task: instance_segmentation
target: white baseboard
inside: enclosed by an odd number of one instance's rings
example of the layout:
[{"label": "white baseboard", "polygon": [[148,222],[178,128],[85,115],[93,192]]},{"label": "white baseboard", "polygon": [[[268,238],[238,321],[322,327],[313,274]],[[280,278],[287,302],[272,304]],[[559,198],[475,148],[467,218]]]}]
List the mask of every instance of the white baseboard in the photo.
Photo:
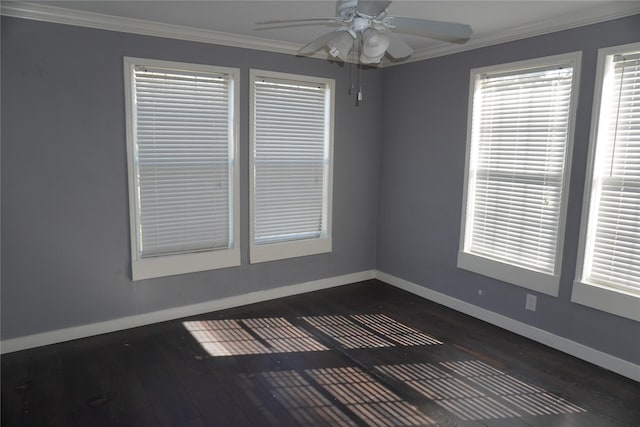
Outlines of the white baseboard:
[{"label": "white baseboard", "polygon": [[414,283],[380,271],[376,271],[376,278],[381,281],[437,303],[486,322],[546,345],[550,347],[614,372],[631,379],[640,382],[640,366],[584,345],[485,309],[427,288]]},{"label": "white baseboard", "polygon": [[375,278],[375,270],[368,270],[345,275],[317,280],[234,296],[212,301],[162,310],[105,321],[9,339],[0,341],[0,353],[7,353],[107,333],[190,316],[265,301],[298,294],[340,286]]},{"label": "white baseboard", "polygon": [[4,354],[17,351],[151,324],[234,307],[345,285],[375,278],[409,292],[520,335],[622,375],[640,383],[640,366],[584,345],[446,295],[392,275],[376,270],[368,270],[350,274],[312,281],[195,304],[89,324],[9,339],[0,341],[0,353]]}]

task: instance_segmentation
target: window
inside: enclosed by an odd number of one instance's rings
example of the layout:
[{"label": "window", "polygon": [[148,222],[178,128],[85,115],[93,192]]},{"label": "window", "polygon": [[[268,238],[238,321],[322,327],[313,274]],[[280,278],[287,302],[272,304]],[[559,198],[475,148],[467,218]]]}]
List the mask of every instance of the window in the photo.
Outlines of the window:
[{"label": "window", "polygon": [[640,42],[632,45],[603,49],[599,52],[588,171],[584,202],[577,276],[573,289],[572,301],[640,321]]},{"label": "window", "polygon": [[252,263],[330,252],[331,247],[332,167],[334,80],[256,70],[251,70],[251,156],[250,165],[251,177],[250,194],[251,214],[250,237],[250,259]]},{"label": "window", "polygon": [[580,60],[580,52],[472,70],[469,112],[470,122],[468,132],[466,182],[463,204],[462,227],[458,267],[546,294],[558,296],[571,151]]},{"label": "window", "polygon": [[236,88],[239,72],[235,69],[134,58],[124,59],[132,260],[132,278],[136,280],[239,265],[240,255],[237,241],[238,231],[238,176],[236,164],[237,107],[238,97]]}]

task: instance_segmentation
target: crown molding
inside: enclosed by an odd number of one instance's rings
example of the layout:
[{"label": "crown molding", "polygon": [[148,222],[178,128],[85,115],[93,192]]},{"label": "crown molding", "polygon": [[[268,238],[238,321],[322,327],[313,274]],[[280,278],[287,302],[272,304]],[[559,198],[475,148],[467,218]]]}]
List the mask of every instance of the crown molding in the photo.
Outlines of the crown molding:
[{"label": "crown molding", "polygon": [[[12,17],[114,31],[198,42],[295,55],[300,47],[297,43],[286,42],[235,34],[136,19],[69,9],[29,2],[3,1],[0,5],[0,14]],[[326,55],[317,55],[317,57],[326,59]]]},{"label": "crown molding", "polygon": [[[191,41],[295,55],[300,47],[298,43],[287,42],[195,28],[103,14],[73,10],[36,3],[11,1],[0,2],[0,14],[6,16],[113,31]],[[400,62],[392,62],[385,59],[378,67],[389,67],[462,52],[545,34],[630,16],[640,13],[640,1],[612,1],[577,12],[560,15],[554,18],[533,24],[515,27],[499,33],[480,37],[475,37],[463,45],[442,44],[414,52],[412,56]],[[310,57],[324,59],[328,59],[326,52],[320,51]]]},{"label": "crown molding", "polygon": [[598,23],[634,15],[640,14],[640,1],[612,1],[576,12],[556,16],[551,19],[532,24],[515,27],[501,32],[481,37],[472,37],[470,41],[463,45],[441,44],[437,46],[414,52],[412,56],[399,63],[386,62],[385,67],[403,64],[462,52],[546,34]]}]

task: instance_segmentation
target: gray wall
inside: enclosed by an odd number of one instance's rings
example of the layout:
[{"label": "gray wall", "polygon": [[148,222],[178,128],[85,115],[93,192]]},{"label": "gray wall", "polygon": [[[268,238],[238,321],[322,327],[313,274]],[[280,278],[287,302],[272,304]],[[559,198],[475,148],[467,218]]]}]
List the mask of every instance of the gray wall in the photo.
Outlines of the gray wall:
[{"label": "gray wall", "polygon": [[[375,268],[639,364],[640,350],[638,323],[569,302],[576,261],[578,231],[587,153],[597,48],[640,40],[640,16],[623,19],[430,60],[364,73],[365,102],[358,108],[347,94],[348,69],[325,61],[190,42],[149,37],[2,17],[2,131],[1,337],[5,339],[180,306]],[[471,68],[581,50],[583,61],[560,297],[538,296],[538,312],[524,311],[525,289],[456,268],[463,184],[469,74]],[[131,283],[122,60],[123,55],[236,67],[241,68],[241,267],[135,282]],[[248,265],[248,68],[257,68],[335,78],[337,85],[334,181],[333,253],[255,265]]]},{"label": "gray wall", "polygon": [[[377,70],[364,72],[365,102],[358,108],[347,93],[348,69],[327,61],[256,51],[2,17],[2,162],[1,167],[2,201],[2,340],[26,335],[196,303],[375,268],[378,191],[381,139],[382,72]],[[130,260],[123,76],[123,55],[235,67],[241,68],[240,164],[241,188],[241,227],[242,267],[135,282],[130,281]],[[336,82],[333,242],[333,253],[254,265],[248,264],[248,68],[254,68],[334,78]]]},{"label": "gray wall", "polygon": [[[597,53],[598,48],[640,41],[640,14],[631,17],[410,64],[384,69],[384,122],[378,234],[378,269],[434,290],[636,363],[640,363],[640,323],[569,302],[575,273],[579,228],[588,146]],[[581,50],[583,55],[569,198],[569,204],[559,298],[538,294],[538,307],[535,313],[524,310],[526,289],[458,269],[456,265],[459,240],[464,171],[470,70],[473,68]],[[481,296],[477,295],[480,288],[486,292]]]}]

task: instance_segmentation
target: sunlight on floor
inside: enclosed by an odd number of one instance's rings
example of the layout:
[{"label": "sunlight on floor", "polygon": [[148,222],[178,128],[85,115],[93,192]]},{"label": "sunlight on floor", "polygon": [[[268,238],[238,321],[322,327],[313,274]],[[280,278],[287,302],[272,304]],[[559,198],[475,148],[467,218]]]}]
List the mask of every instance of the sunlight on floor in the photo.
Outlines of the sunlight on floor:
[{"label": "sunlight on floor", "polygon": [[518,417],[526,415],[551,415],[586,412],[584,409],[548,392],[542,388],[526,383],[480,361],[473,360],[469,361],[440,362],[438,366],[431,364],[416,364],[382,365],[375,368],[378,372],[404,383],[439,405],[445,408],[464,420],[476,420]]},{"label": "sunlight on floor", "polygon": [[365,348],[388,347],[393,345],[375,334],[354,323],[345,316],[337,315],[329,315],[327,316],[307,316],[301,318],[321,332],[339,343],[345,348],[351,349],[354,348]]},{"label": "sunlight on floor", "polygon": [[316,316],[306,316],[300,318],[348,349],[400,346],[409,346],[443,344],[442,342],[421,332],[411,328],[385,315],[379,314],[365,314],[346,316],[338,315]]},{"label": "sunlight on floor", "polygon": [[209,320],[183,322],[183,326],[187,329],[207,353],[212,356],[220,356],[262,354],[285,352],[325,351],[329,349],[301,329],[296,327],[284,318],[261,318],[259,319]]},{"label": "sunlight on floor", "polygon": [[431,425],[436,424],[415,407],[406,402],[372,377],[357,367],[347,367],[343,368],[329,368],[304,371],[308,374],[334,397],[369,425],[384,426],[412,426]]},{"label": "sunlight on floor", "polygon": [[[373,376],[356,366],[262,372],[256,376],[241,375],[246,382],[256,387],[266,387],[270,394],[300,425],[326,425],[349,427],[363,423],[378,426],[428,426],[437,424],[416,406],[404,400],[376,378],[402,384],[424,398],[423,404],[434,404],[462,420],[471,422],[532,416],[582,413],[586,410],[544,389],[514,377],[479,360],[465,360],[424,363],[392,364],[373,366]],[[377,351],[393,347],[441,345],[440,341],[420,331],[411,328],[383,314],[362,314],[358,315],[332,315],[299,317],[290,321],[282,317],[190,321],[182,324],[210,356],[226,356],[325,351],[330,349],[319,341],[323,336],[345,349],[365,349]],[[424,411],[429,406],[420,406]]]},{"label": "sunlight on floor", "polygon": [[417,330],[411,328],[383,314],[368,315],[352,315],[351,318],[363,324],[367,327],[379,333],[388,339],[404,346],[429,345],[435,345],[442,344],[442,342]]},{"label": "sunlight on floor", "polygon": [[[324,351],[329,350],[306,331],[282,317],[275,318],[257,318],[189,321],[182,324],[209,355],[216,356],[247,355],[314,351]],[[347,316],[340,315],[310,316],[300,317],[298,321],[303,322],[320,333],[335,341],[347,349],[358,349],[405,346],[438,345],[442,342],[424,333],[409,327],[383,314],[364,314]]]},{"label": "sunlight on floor", "polygon": [[353,426],[357,425],[317,390],[304,379],[301,375],[294,371],[263,372],[262,377],[268,385],[273,395],[288,412],[302,425]]}]

